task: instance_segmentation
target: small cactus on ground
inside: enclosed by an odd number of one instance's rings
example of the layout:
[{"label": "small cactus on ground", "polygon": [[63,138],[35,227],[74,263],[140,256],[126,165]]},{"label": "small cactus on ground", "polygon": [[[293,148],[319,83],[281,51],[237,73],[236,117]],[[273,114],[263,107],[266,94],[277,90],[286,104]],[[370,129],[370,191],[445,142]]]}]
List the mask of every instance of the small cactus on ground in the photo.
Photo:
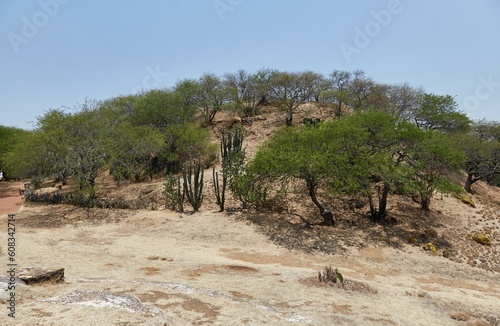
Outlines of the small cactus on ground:
[{"label": "small cactus on ground", "polygon": [[337,268],[333,269],[333,267],[329,266],[325,266],[325,268],[322,272],[318,272],[318,281],[321,283],[335,283],[340,282],[344,287],[344,279],[342,275],[338,270]]}]

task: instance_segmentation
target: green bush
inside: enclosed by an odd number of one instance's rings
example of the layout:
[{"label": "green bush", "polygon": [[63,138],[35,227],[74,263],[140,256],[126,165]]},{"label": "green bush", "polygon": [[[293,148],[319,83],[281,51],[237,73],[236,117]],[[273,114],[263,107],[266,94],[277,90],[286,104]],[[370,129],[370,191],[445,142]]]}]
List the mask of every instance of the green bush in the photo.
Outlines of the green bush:
[{"label": "green bush", "polygon": [[217,145],[210,142],[210,131],[194,123],[183,123],[181,124],[169,127],[165,132],[166,151],[163,155],[164,159],[168,162],[169,170],[168,172],[175,173],[180,172],[181,165],[195,158],[199,158],[204,166],[214,164],[217,156]]},{"label": "green bush", "polygon": [[163,185],[164,185],[164,193],[166,200],[165,205],[166,207],[172,209],[170,210],[175,210],[178,205],[179,201],[179,199],[178,178],[170,173],[166,175],[166,179]]},{"label": "green bush", "polygon": [[477,233],[479,234],[474,234],[472,237],[473,240],[480,244],[489,246],[490,244],[491,246],[491,241],[485,234]]}]

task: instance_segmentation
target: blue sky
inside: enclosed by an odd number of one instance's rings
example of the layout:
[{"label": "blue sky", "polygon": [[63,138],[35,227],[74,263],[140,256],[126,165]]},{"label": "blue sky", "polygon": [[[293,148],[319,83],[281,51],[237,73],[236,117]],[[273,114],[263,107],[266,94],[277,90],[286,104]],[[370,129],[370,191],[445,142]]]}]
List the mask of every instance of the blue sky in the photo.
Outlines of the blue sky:
[{"label": "blue sky", "polygon": [[103,99],[133,93],[140,89],[168,87],[180,79],[200,77],[205,71],[221,74],[242,69],[252,72],[264,67],[292,71],[312,70],[326,75],[336,69],[349,70],[361,69],[376,81],[386,83],[408,83],[435,94],[455,96],[463,111],[474,119],[500,120],[500,1],[494,0],[205,0],[98,1],[94,0],[50,0],[28,1],[0,0],[0,124],[31,129],[36,118],[49,109],[74,106],[86,99]]}]

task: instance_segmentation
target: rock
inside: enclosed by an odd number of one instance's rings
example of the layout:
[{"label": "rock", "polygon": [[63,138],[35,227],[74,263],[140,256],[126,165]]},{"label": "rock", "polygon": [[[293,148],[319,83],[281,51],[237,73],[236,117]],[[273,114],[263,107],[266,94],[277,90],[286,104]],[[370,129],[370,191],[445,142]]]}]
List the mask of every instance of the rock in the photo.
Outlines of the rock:
[{"label": "rock", "polygon": [[46,270],[38,268],[32,267],[28,267],[23,269],[19,270],[18,275],[19,279],[25,282],[24,283],[28,285],[46,283],[59,283],[64,282],[64,268],[52,270]]},{"label": "rock", "polygon": [[44,300],[42,302],[47,302],[56,303],[64,305],[69,304],[79,304],[87,306],[103,308],[110,308],[124,310],[129,312],[141,314],[145,316],[154,316],[161,315],[162,313],[161,309],[153,305],[146,305],[141,303],[138,298],[130,295],[113,293],[100,291],[84,290],[76,290],[72,292],[63,294],[57,297]]}]

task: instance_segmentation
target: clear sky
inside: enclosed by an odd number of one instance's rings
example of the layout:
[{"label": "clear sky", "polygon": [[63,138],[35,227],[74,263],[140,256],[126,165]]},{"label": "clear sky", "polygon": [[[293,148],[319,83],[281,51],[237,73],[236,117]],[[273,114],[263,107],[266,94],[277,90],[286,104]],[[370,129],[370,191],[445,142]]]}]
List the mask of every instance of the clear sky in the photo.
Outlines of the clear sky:
[{"label": "clear sky", "polygon": [[326,75],[336,69],[349,70],[361,69],[376,81],[386,83],[408,83],[439,95],[454,95],[464,112],[474,119],[483,118],[500,121],[500,0],[197,0],[147,0],[143,1],[93,0],[0,0],[0,124],[31,129],[36,118],[49,109],[74,106],[86,99],[106,99],[120,95],[132,94],[141,89],[169,87],[183,78],[198,78],[205,72],[221,74],[242,69],[252,72],[264,67],[290,71],[312,70]]}]

